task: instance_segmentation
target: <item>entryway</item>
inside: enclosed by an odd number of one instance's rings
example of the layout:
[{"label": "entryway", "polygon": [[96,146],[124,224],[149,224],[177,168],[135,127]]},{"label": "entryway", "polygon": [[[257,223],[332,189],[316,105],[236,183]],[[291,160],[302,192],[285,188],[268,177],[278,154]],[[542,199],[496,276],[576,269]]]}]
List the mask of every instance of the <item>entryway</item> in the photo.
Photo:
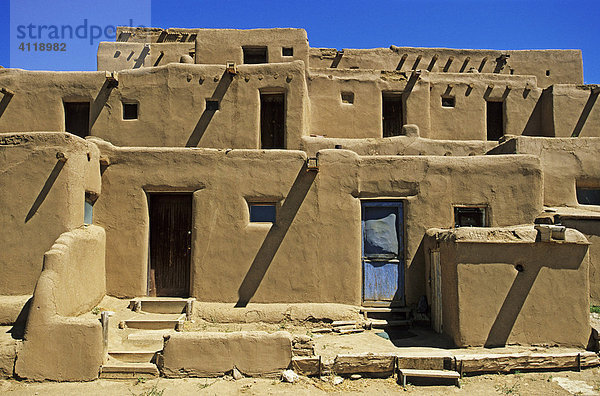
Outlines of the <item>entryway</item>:
[{"label": "entryway", "polygon": [[363,306],[404,306],[404,276],[403,231],[403,201],[362,201],[362,252],[363,274]]},{"label": "entryway", "polygon": [[149,273],[149,296],[189,297],[190,289],[191,238],[192,230],[192,195],[188,193],[151,193],[149,197],[150,226]]}]

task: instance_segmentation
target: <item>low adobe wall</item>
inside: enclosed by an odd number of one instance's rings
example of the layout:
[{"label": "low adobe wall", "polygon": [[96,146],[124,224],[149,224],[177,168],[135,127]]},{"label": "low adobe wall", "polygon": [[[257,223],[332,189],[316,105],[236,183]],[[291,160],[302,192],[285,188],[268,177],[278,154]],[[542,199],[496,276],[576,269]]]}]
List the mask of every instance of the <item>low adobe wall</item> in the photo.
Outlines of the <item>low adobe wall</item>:
[{"label": "low adobe wall", "polygon": [[269,334],[265,332],[236,332],[232,333],[194,332],[175,333],[165,337],[165,341],[160,366],[161,373],[168,378],[194,377],[219,377],[236,368],[243,374],[249,376],[276,376],[289,367],[292,355],[292,336],[287,332],[280,331],[275,333]]},{"label": "low adobe wall", "polygon": [[103,228],[96,226],[86,226],[81,228],[62,234],[44,257],[44,268],[36,286],[33,298],[32,307],[27,323],[23,347],[17,358],[15,372],[19,377],[35,380],[75,381],[92,380],[97,378],[103,356],[102,327],[97,319],[76,317],[92,309],[105,296],[105,234]]},{"label": "low adobe wall", "polygon": [[586,347],[590,333],[589,308],[588,241],[580,232],[567,228],[565,240],[536,241],[537,232],[530,226],[504,228],[462,228],[450,230],[432,229],[427,231],[426,252],[439,251],[441,272],[441,288],[443,332],[452,338],[456,346],[502,346],[508,344],[534,345],[538,344]]}]

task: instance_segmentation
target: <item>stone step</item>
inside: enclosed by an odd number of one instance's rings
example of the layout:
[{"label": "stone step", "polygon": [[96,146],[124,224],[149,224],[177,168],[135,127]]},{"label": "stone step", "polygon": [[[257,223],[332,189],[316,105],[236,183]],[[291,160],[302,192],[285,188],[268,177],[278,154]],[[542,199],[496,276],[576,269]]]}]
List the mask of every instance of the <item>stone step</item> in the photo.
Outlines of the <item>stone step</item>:
[{"label": "stone step", "polygon": [[408,369],[398,369],[399,380],[403,385],[406,388],[407,377],[434,378],[437,379],[441,378],[444,379],[453,379],[457,387],[460,387],[460,375],[458,372],[449,370],[430,370]]},{"label": "stone step", "polygon": [[155,378],[159,376],[159,372],[157,366],[152,363],[109,363],[101,366],[100,378],[109,379],[125,379],[148,378]]},{"label": "stone step", "polygon": [[411,326],[412,324],[412,320],[396,320],[374,319],[370,319],[369,321],[371,325],[372,328],[379,328],[400,327],[404,327]]},{"label": "stone step", "polygon": [[361,313],[387,313],[406,312],[410,312],[412,308],[408,307],[363,307],[359,309]]},{"label": "stone step", "polygon": [[121,362],[134,363],[147,363],[152,362],[158,350],[114,350],[108,352],[110,358],[115,359]]},{"label": "stone step", "polygon": [[166,314],[178,314],[185,313],[188,320],[190,320],[195,298],[183,298],[161,297],[138,297],[140,298],[135,298],[130,301],[130,309],[137,312],[142,312]]},{"label": "stone step", "polygon": [[129,319],[121,321],[119,325],[120,328],[142,329],[145,330],[170,330],[181,331],[183,328],[184,318],[173,319],[141,318],[136,318],[134,319]]},{"label": "stone step", "polygon": [[389,320],[398,319],[409,319],[411,312],[411,308],[407,307],[363,307],[359,310],[363,315],[365,319],[385,319]]}]

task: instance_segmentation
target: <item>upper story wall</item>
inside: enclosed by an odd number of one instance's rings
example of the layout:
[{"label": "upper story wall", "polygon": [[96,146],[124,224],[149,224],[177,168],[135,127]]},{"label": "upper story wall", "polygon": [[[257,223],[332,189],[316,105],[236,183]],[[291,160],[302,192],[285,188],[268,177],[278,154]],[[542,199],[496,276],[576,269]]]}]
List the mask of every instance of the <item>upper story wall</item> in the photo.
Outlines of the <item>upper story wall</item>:
[{"label": "upper story wall", "polygon": [[434,72],[453,73],[465,73],[471,70],[480,73],[490,73],[514,75],[529,75],[537,77],[538,87],[545,88],[554,84],[583,84],[583,62],[580,50],[480,50],[460,49],[400,47],[392,46],[388,48],[362,49],[345,49],[341,52],[330,48],[311,48],[309,66],[313,68],[365,69],[406,71],[415,70],[425,70]]},{"label": "upper story wall", "polygon": [[[224,66],[173,64],[161,67],[118,72],[118,87],[111,87],[103,72],[38,72],[10,69],[0,70],[0,86],[14,91],[0,117],[0,132],[43,131],[66,131],[64,102],[90,103],[89,123],[90,135],[97,136],[120,146],[143,146],[241,148],[256,149],[261,148],[260,120],[261,93],[279,93],[283,95],[285,112],[284,143],[287,148],[299,147],[306,126],[308,104],[304,64],[300,62],[262,65],[241,65],[236,75],[226,74]],[[137,119],[124,119],[123,104],[137,104]],[[218,110],[207,109],[207,100],[217,102]]]}]

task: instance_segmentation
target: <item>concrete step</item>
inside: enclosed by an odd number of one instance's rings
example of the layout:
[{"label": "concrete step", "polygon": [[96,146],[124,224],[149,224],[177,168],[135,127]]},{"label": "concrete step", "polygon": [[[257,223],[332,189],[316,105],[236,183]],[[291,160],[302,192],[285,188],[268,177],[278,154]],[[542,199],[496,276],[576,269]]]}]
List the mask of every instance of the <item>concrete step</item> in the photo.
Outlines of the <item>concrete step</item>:
[{"label": "concrete step", "polygon": [[155,378],[159,376],[159,372],[156,365],[152,363],[115,363],[111,362],[111,363],[106,364],[101,367],[100,378],[109,379],[125,379],[148,378]]},{"label": "concrete step", "polygon": [[400,382],[402,382],[403,386],[406,387],[407,377],[411,377],[443,379],[450,379],[454,380],[457,387],[460,387],[460,375],[458,372],[450,370],[430,370],[408,369],[398,369],[398,373]]},{"label": "concrete step", "polygon": [[114,350],[108,352],[110,358],[115,359],[121,362],[132,363],[149,363],[153,361],[156,354],[159,350]]},{"label": "concrete step", "polygon": [[168,314],[178,314],[185,313],[188,320],[191,319],[191,315],[195,298],[185,298],[163,297],[138,297],[140,298],[135,298],[130,301],[130,307],[133,311],[142,312]]}]

